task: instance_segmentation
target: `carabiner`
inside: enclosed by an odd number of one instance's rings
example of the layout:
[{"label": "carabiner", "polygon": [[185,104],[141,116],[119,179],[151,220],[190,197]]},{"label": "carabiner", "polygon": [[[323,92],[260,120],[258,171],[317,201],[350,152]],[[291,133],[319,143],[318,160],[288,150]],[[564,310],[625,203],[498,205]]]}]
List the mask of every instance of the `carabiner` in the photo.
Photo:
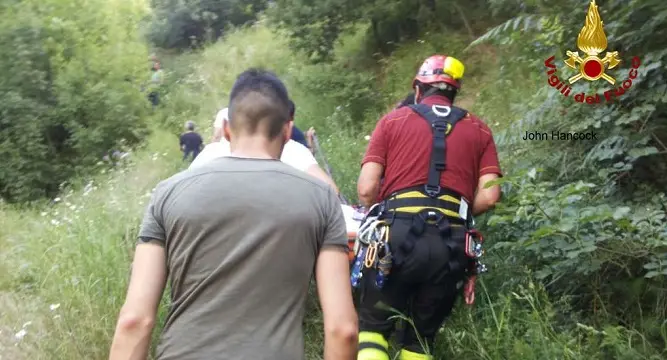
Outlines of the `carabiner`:
[{"label": "carabiner", "polygon": [[368,246],[365,259],[364,264],[366,268],[370,268],[374,266],[377,256],[377,243],[374,242]]}]

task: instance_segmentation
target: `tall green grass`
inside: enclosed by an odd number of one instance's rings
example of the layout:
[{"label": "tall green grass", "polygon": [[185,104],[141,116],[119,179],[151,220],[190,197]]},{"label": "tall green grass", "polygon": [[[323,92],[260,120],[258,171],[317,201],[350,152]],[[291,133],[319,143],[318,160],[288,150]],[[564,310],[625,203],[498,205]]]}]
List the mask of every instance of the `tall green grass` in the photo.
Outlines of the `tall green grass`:
[{"label": "tall green grass", "polygon": [[[18,211],[0,207],[0,239],[2,272],[0,276],[1,291],[4,304],[2,308],[3,342],[15,342],[25,359],[101,359],[108,356],[107,350],[115,326],[116,316],[123,300],[138,222],[153,188],[158,181],[179,170],[181,166],[178,147],[171,135],[161,131],[150,137],[147,148],[130,155],[127,166],[114,170],[102,168],[99,175],[77,189],[65,189],[61,195],[38,210]],[[21,339],[14,336],[26,331]]]},{"label": "tall green grass", "polygon": [[[148,139],[146,148],[130,156],[130,164],[115,170],[108,170],[72,189],[65,189],[60,197],[36,210],[22,210],[0,206],[0,312],[0,349],[11,348],[11,359],[104,359],[107,355],[118,311],[124,299],[135,236],[147,200],[156,183],[183,168],[175,136],[185,120],[194,120],[204,134],[209,135],[215,112],[226,104],[228,92],[236,75],[250,66],[261,66],[275,71],[284,79],[297,106],[296,124],[304,128],[316,126],[324,150],[334,169],[336,181],[347,195],[354,199],[358,163],[367,142],[363,139],[381,113],[368,112],[361,130],[353,131],[340,126],[346,115],[337,107],[342,106],[324,93],[311,93],[298,86],[301,72],[314,70],[288,51],[283,38],[261,24],[253,28],[234,32],[223,42],[213,45],[200,54],[188,54],[164,60],[170,83],[169,93],[163,98],[166,105],[155,114],[158,130]],[[551,303],[540,286],[526,278],[504,287],[504,293],[489,292],[482,276],[478,292],[478,304],[472,309],[458,307],[441,331],[434,353],[436,358],[507,359],[639,359],[654,351],[643,341],[628,341],[641,335],[614,327],[596,330],[585,325],[576,326],[576,317],[557,312],[565,305]],[[409,91],[409,76],[424,55],[447,48],[462,50],[465,44],[439,39],[435,45],[418,43],[409,45],[384,61],[385,71],[378,81],[384,89],[386,106],[390,106]],[[490,73],[481,67],[487,63],[474,56],[469,62],[470,86],[463,98],[476,108],[476,100],[494,104],[493,97],[503,95],[500,88],[484,88]],[[315,295],[312,293],[306,325],[306,348],[308,359],[320,359],[322,348],[322,324]],[[353,36],[339,49],[341,53],[361,42]],[[555,326],[564,319],[574,325],[566,329]],[[496,112],[509,115],[499,99]],[[494,107],[479,107],[487,114],[494,114]],[[634,348],[639,343],[645,347]]]}]

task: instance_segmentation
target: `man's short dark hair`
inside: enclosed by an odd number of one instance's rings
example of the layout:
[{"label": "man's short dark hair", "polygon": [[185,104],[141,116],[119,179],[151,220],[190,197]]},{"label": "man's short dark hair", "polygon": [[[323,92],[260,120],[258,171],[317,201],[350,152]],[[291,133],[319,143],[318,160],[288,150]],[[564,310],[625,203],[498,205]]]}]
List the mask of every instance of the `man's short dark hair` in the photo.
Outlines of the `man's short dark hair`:
[{"label": "man's short dark hair", "polygon": [[289,108],[290,118],[293,118],[295,114],[295,103],[291,100],[289,100]]},{"label": "man's short dark hair", "polygon": [[272,72],[260,69],[251,68],[240,74],[232,88],[230,95],[229,108],[229,123],[233,130],[254,134],[261,130],[268,138],[273,139],[279,135],[284,126],[291,118],[288,92],[282,81]]}]

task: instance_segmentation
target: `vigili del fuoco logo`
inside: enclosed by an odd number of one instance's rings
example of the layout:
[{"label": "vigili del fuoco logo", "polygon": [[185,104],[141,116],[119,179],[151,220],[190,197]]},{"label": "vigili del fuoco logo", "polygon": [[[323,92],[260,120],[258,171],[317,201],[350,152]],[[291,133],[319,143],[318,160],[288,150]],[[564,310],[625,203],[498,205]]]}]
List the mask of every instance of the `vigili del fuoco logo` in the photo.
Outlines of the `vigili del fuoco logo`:
[{"label": "vigili del fuoco logo", "polygon": [[[554,62],[556,57],[551,55],[544,63],[547,68],[548,84],[561,92],[565,97],[569,97],[572,89],[570,85],[582,79],[592,82],[602,79],[614,87],[605,91],[602,95],[581,93],[574,95],[574,101],[581,103],[594,104],[602,102],[603,97],[607,103],[619,98],[632,87],[633,81],[638,75],[638,69],[641,63],[640,59],[636,56],[631,59],[631,67],[625,80],[617,84],[616,79],[606,72],[617,67],[621,61],[618,51],[607,51],[607,38],[603,28],[603,24],[595,0],[591,0],[584,24],[577,38],[577,48],[584,53],[582,57],[578,51],[573,52],[568,50],[565,54],[569,57],[563,62],[571,69],[578,70],[578,74],[570,77],[567,82],[560,79],[556,74],[557,70]],[[598,56],[605,51],[604,57]]]}]

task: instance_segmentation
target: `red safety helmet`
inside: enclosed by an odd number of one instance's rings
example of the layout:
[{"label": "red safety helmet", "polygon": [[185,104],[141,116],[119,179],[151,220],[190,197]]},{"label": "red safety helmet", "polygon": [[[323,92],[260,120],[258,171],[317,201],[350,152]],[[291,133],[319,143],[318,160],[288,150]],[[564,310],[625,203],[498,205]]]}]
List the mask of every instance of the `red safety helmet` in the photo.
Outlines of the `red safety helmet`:
[{"label": "red safety helmet", "polygon": [[413,88],[417,81],[425,84],[446,83],[453,86],[458,90],[460,87],[460,81],[463,76],[464,70],[464,65],[457,59],[450,56],[442,55],[433,55],[425,60],[418,71],[413,81]]}]

